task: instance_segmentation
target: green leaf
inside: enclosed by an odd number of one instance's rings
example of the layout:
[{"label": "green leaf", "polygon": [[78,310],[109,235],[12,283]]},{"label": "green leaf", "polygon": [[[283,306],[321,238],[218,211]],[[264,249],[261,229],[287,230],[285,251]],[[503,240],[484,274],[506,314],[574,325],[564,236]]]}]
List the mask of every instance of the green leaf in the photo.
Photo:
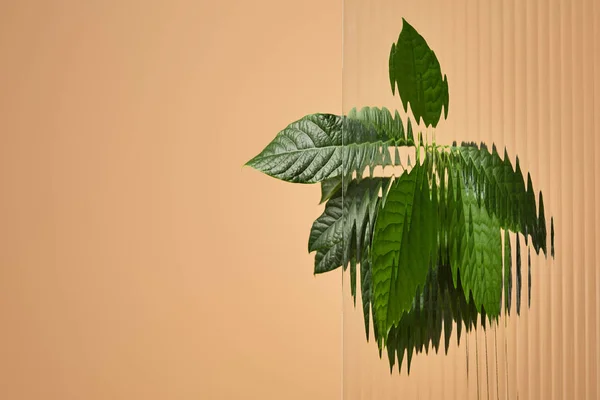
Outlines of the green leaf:
[{"label": "green leaf", "polygon": [[[361,293],[366,339],[369,340],[370,316],[372,300],[372,280],[370,260],[370,255],[371,241],[365,241],[360,263]],[[371,221],[367,221],[365,229],[365,238],[372,238]]]},{"label": "green leaf", "polygon": [[341,188],[342,184],[342,179],[340,176],[328,179],[321,182],[321,199],[319,204],[322,204],[328,200]]},{"label": "green leaf", "polygon": [[[372,248],[372,269],[373,287],[374,323],[377,324],[378,330],[382,335],[386,335],[389,329],[388,320],[388,309],[391,303],[390,298],[395,276],[394,272],[398,269],[399,256],[403,237],[407,230],[415,194],[417,170],[413,169],[409,172],[405,172],[394,181],[378,214],[374,229]],[[410,293],[405,292],[403,302],[412,302],[415,292]]]},{"label": "green leaf", "polygon": [[547,233],[542,199],[540,197],[540,211],[536,211],[535,193],[532,184],[531,178],[528,173],[527,187],[525,184],[518,160],[514,171],[506,151],[503,160],[499,155],[494,147],[491,154],[485,145],[479,148],[476,144],[463,143],[461,147],[452,147],[450,157],[451,168],[459,168],[468,173],[473,182],[474,187],[481,188],[480,192],[486,195],[479,195],[478,201],[483,202],[488,213],[498,218],[501,228],[524,234],[524,238],[530,238],[537,254],[542,249],[546,255]]},{"label": "green leaf", "polygon": [[553,217],[551,219],[551,255],[554,259],[555,253],[554,239],[555,235],[554,226]]},{"label": "green leaf", "polygon": [[512,263],[511,248],[509,231],[505,229],[504,244],[505,245],[504,252],[504,283],[505,311],[509,316],[510,314],[512,298]]},{"label": "green leaf", "polygon": [[410,102],[412,112],[418,124],[422,117],[426,126],[437,126],[444,107],[444,115],[447,119],[449,99],[447,77],[442,75],[440,64],[435,54],[429,47],[425,39],[403,18],[403,27],[397,43],[392,45],[389,60],[389,75],[393,94],[397,86],[405,112]]},{"label": "green leaf", "polygon": [[308,245],[309,252],[316,251],[315,262],[315,274],[323,273],[348,264],[352,259],[359,260],[366,241],[371,243],[370,231],[366,229],[367,223],[373,223],[374,214],[379,200],[379,193],[380,189],[386,190],[390,178],[370,178],[359,181],[352,181],[344,192],[338,191],[326,204],[323,214],[314,222],[310,233]]},{"label": "green leaf", "polygon": [[[362,126],[371,132],[375,132],[375,135],[382,140],[398,145],[407,145],[406,139],[407,135],[401,117],[396,110],[393,117],[391,113],[387,108],[364,107],[358,111],[355,107],[349,111],[347,116],[349,120],[353,120],[360,121]],[[412,136],[412,128],[409,122],[407,129],[408,134]],[[348,140],[345,140],[346,145],[350,143]]]},{"label": "green leaf", "polygon": [[317,218],[313,224],[309,237],[308,248],[309,252],[327,248],[332,248],[336,243],[341,242],[343,233],[343,202],[341,194],[329,200],[326,205],[323,214]]},{"label": "green leaf", "polygon": [[469,296],[468,290],[472,293],[475,304],[479,311],[483,308],[489,317],[499,317],[502,291],[502,244],[499,220],[494,216],[489,215],[485,207],[480,207],[477,202],[477,195],[474,187],[466,185],[462,187],[463,191],[462,196],[465,215],[468,215],[466,237],[468,250],[464,254],[465,258],[459,261],[458,267],[461,271],[462,281],[465,288],[465,297]]},{"label": "green leaf", "polygon": [[373,278],[374,285],[373,298],[375,306],[375,320],[381,333],[385,334],[400,321],[403,313],[409,310],[418,291],[424,285],[428,271],[437,251],[436,241],[437,227],[437,214],[427,179],[426,167],[417,164],[410,172],[406,172],[394,182],[378,215],[374,231],[372,252]]},{"label": "green leaf", "polygon": [[536,232],[539,239],[539,248],[543,249],[546,253],[547,245],[547,232],[545,214],[543,197],[541,192],[539,192],[538,202],[539,206],[539,212],[537,220],[537,228]]},{"label": "green leaf", "polygon": [[517,233],[516,242],[516,306],[517,314],[520,314],[521,304],[522,277],[521,266],[521,252],[519,235]]},{"label": "green leaf", "polygon": [[531,288],[532,284],[531,277],[531,252],[529,247],[527,256],[528,262],[528,307],[530,307],[531,303]]},{"label": "green leaf", "polygon": [[461,329],[463,322],[470,330],[474,325],[477,312],[473,299],[467,301],[464,296],[464,292],[459,276],[457,288],[454,284],[450,267],[439,263],[436,268],[430,269],[422,290],[416,295],[411,309],[403,314],[398,324],[391,327],[386,339],[386,344],[390,370],[395,366],[397,357],[399,372],[401,369],[405,354],[409,370],[413,351],[420,352],[424,349],[427,354],[431,346],[437,353],[441,341],[442,329],[445,334],[445,348],[447,353],[450,343],[450,336],[456,324],[457,340],[460,340]]},{"label": "green leaf", "polygon": [[397,112],[393,118],[388,109],[368,108],[359,111],[353,110],[345,117],[329,114],[312,114],[292,123],[282,130],[264,150],[246,164],[270,176],[293,183],[315,183],[341,177],[349,177],[354,172],[361,174],[368,167],[393,165],[388,147],[407,145],[403,124]]},{"label": "green leaf", "polygon": [[369,327],[372,304],[372,282],[370,262],[370,252],[372,241],[372,229],[377,215],[380,199],[379,195],[380,189],[385,195],[390,182],[390,178],[370,178],[359,181],[353,179],[344,191],[340,190],[327,202],[324,212],[313,225],[309,239],[309,251],[316,251],[315,262],[315,274],[329,271],[351,262],[351,291],[355,301],[356,285],[356,262],[360,260],[360,282],[366,337],[369,338]]}]

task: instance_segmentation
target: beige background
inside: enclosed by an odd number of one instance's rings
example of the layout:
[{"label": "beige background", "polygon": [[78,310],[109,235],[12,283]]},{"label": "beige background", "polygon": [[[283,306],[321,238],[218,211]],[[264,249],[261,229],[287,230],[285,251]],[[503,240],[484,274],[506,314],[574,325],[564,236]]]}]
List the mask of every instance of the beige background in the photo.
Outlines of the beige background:
[{"label": "beige background", "polygon": [[311,222],[320,214],[318,187],[284,184],[241,165],[264,147],[286,124],[311,112],[341,112],[341,1],[306,0],[302,1],[49,1],[3,1],[0,6],[0,399],[335,399],[341,395],[341,275],[313,277],[307,242]]}]

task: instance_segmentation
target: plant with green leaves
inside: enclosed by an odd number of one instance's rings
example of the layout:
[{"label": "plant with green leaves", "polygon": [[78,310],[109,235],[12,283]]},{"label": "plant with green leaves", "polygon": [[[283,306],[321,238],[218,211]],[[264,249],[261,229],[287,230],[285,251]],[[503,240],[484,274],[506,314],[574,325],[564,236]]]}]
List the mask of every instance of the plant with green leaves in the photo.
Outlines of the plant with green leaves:
[{"label": "plant with green leaves", "polygon": [[[462,331],[496,322],[502,313],[510,314],[513,294],[511,234],[516,235],[516,311],[521,312],[521,253],[519,235],[524,238],[528,251],[528,269],[531,265],[530,249],[547,254],[547,227],[542,193],[536,196],[530,175],[524,178],[518,159],[513,167],[505,149],[502,156],[493,145],[490,151],[486,144],[464,143],[445,146],[427,142],[417,127],[436,127],[442,114],[447,118],[449,101],[448,82],[434,53],[420,34],[403,19],[403,28],[389,55],[389,73],[392,92],[400,95],[405,113],[409,106],[418,126],[414,129],[408,117],[405,124],[397,111],[371,107],[351,110],[347,115],[312,114],[290,124],[259,154],[246,164],[277,179],[295,183],[320,183],[325,212],[312,224],[307,249],[315,253],[314,274],[349,268],[351,294],[356,302],[357,285],[360,289],[367,341],[370,335],[371,322],[380,353],[386,348],[391,368],[398,362],[399,370],[406,356],[409,371],[412,356],[431,347],[438,351],[443,330],[446,352],[454,329],[459,343]],[[400,167],[403,171],[398,177],[374,177],[374,167]],[[400,148],[414,150],[414,163],[401,161]],[[551,219],[551,255],[553,256],[554,227]]]}]

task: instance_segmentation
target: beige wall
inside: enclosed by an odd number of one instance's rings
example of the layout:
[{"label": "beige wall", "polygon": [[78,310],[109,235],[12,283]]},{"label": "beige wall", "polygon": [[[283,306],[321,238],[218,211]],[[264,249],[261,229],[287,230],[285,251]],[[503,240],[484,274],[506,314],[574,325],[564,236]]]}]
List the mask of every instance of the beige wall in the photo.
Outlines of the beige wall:
[{"label": "beige wall", "polygon": [[302,1],[50,1],[1,2],[0,14],[0,399],[339,399],[341,388],[341,275],[313,277],[307,242],[311,222],[319,215],[319,187],[286,185],[241,165],[266,145],[284,125],[310,112],[339,112],[341,108],[341,1],[306,0]]},{"label": "beige wall", "polygon": [[312,277],[312,257],[306,250],[310,225],[320,212],[318,187],[286,184],[241,166],[290,122],[311,112],[340,112],[342,105],[342,1],[274,1],[52,1],[0,2],[0,373],[0,399],[336,399],[344,389],[345,399],[445,396],[454,397],[593,399],[600,393],[600,275],[596,270],[600,237],[597,233],[600,167],[599,111],[600,7],[592,0],[517,1],[345,1],[344,109],[368,104],[400,108],[400,101],[390,95],[387,77],[388,48],[397,37],[403,15],[423,34],[437,54],[450,86],[450,115],[437,130],[438,141],[460,139],[493,141],[519,158],[545,196],[546,214],[556,216],[558,257],[553,262],[534,257],[532,308],[496,330],[469,336],[470,352],[463,346],[450,349],[449,356],[415,357],[411,377],[388,374],[387,360],[380,361],[373,343],[365,343],[361,316],[340,293],[340,274]]}]

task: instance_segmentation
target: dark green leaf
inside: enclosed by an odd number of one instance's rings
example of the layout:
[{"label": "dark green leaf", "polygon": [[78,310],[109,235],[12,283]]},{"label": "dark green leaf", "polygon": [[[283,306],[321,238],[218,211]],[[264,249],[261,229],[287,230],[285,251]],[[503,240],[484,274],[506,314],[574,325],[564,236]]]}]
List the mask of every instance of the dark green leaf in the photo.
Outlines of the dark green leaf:
[{"label": "dark green leaf", "polygon": [[517,314],[520,314],[521,304],[521,292],[522,286],[521,263],[521,252],[519,235],[517,233],[516,240],[516,306]]},{"label": "dark green leaf", "polygon": [[[405,172],[392,184],[376,220],[373,236],[372,253],[372,269],[373,289],[374,321],[381,335],[386,335],[388,331],[388,309],[391,304],[390,300],[392,288],[395,282],[395,272],[398,268],[399,256],[403,237],[406,233],[410,219],[416,186],[416,179],[417,173],[414,169],[410,172]],[[407,302],[412,302],[415,293],[413,289],[412,293],[403,293],[403,308]],[[417,284],[413,283],[416,289]]]},{"label": "dark green leaf", "polygon": [[352,261],[356,262],[360,259],[362,251],[365,247],[365,243],[371,243],[371,231],[365,229],[373,220],[379,199],[379,190],[386,190],[389,183],[389,178],[373,178],[360,181],[352,181],[344,192],[340,190],[327,202],[323,213],[313,224],[309,238],[308,248],[310,252],[316,251],[315,262],[315,274],[321,273],[333,270]]},{"label": "dark green leaf", "polygon": [[505,245],[504,252],[504,287],[505,307],[505,311],[509,316],[510,314],[512,298],[512,263],[511,248],[509,231],[505,229],[504,244]]},{"label": "dark green leaf", "polygon": [[[382,334],[387,333],[391,327],[398,324],[403,313],[411,309],[416,293],[423,288],[428,271],[437,251],[436,235],[437,229],[437,211],[434,207],[425,167],[417,165],[410,172],[406,172],[394,182],[379,213],[375,227],[372,252],[373,280],[374,284],[373,297],[376,313],[374,318]],[[414,334],[418,337],[419,331],[415,330]]]},{"label": "dark green leaf", "polygon": [[323,203],[330,199],[342,186],[342,177],[338,176],[333,178],[327,179],[321,182],[321,199],[319,204]]},{"label": "dark green leaf", "polygon": [[403,146],[407,144],[401,119],[397,112],[393,118],[388,109],[368,108],[359,111],[353,110],[345,117],[329,114],[315,114],[309,115],[289,125],[277,135],[273,141],[258,155],[245,164],[273,177],[286,181],[297,183],[314,183],[344,176],[349,177],[354,172],[361,174],[368,167],[392,165],[388,146]]},{"label": "dark green leaf", "polygon": [[435,53],[431,50],[425,40],[407,21],[403,19],[403,27],[397,43],[392,45],[389,60],[389,72],[391,87],[394,94],[396,86],[406,112],[409,102],[413,114],[418,124],[422,117],[426,126],[437,126],[443,107],[445,119],[447,118],[449,98],[448,91],[448,84],[446,76],[442,76],[440,65]]}]

